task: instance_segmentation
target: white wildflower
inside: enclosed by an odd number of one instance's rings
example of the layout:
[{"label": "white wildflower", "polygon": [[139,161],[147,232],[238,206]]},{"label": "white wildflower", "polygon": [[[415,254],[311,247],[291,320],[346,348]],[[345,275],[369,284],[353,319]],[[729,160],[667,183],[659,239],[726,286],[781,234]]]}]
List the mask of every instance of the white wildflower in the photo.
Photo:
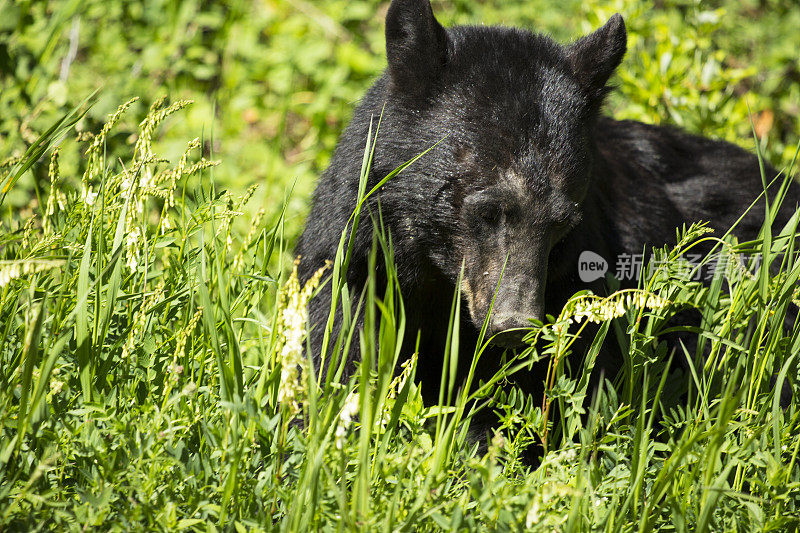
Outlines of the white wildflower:
[{"label": "white wildflower", "polygon": [[540,522],[541,518],[540,509],[539,498],[534,498],[533,503],[526,516],[526,528],[529,529]]},{"label": "white wildflower", "polygon": [[307,303],[328,265],[318,270],[301,290],[297,272],[298,262],[296,261],[292,272],[279,296],[278,341],[277,350],[278,360],[281,366],[281,376],[278,392],[278,402],[287,406],[292,414],[299,412],[300,402],[305,394],[306,382],[300,378],[308,367],[308,362],[304,355],[303,344],[305,333],[307,310]]},{"label": "white wildflower", "polygon": [[357,416],[359,411],[359,397],[358,393],[354,392],[348,396],[339,419],[347,425],[348,425],[352,422],[353,418]]},{"label": "white wildflower", "polygon": [[84,189],[82,196],[82,201],[88,206],[93,206],[98,195],[98,193],[94,193],[91,186]]},{"label": "white wildflower", "polygon": [[60,267],[64,265],[65,261],[61,260],[25,260],[23,261],[0,261],[0,288],[4,287],[9,284],[12,280],[35,273]]},{"label": "white wildflower", "polygon": [[346,434],[346,429],[342,424],[338,424],[335,431],[335,444],[336,448],[340,450],[343,448],[344,438]]},{"label": "white wildflower", "polygon": [[339,417],[338,423],[335,432],[335,444],[337,449],[342,450],[344,443],[344,439],[353,420],[358,415],[359,409],[359,395],[356,391],[350,393],[345,402]]},{"label": "white wildflower", "polygon": [[129,198],[133,192],[132,187],[133,189],[133,181],[128,172],[125,172],[122,180],[120,184],[120,190],[124,192],[124,198]]},{"label": "white wildflower", "polygon": [[411,373],[416,367],[418,356],[418,352],[414,352],[411,357],[401,364],[401,368],[402,370],[399,375],[394,378],[389,387],[387,395],[388,399],[395,399],[398,392],[402,390],[411,374]]},{"label": "white wildflower", "polygon": [[[625,291],[613,294],[605,299],[601,299],[593,295],[583,296],[569,303],[565,308],[567,316],[579,324],[584,318],[590,322],[599,323],[623,316],[630,308],[648,308],[653,310],[662,309],[668,305],[669,301],[653,293],[639,290]],[[558,334],[563,327],[558,323],[553,328]]]},{"label": "white wildflower", "polygon": [[171,228],[172,230],[172,223],[168,214],[165,213],[161,220],[161,230],[160,230],[162,235],[166,234]]},{"label": "white wildflower", "polygon": [[708,10],[698,13],[696,19],[698,23],[703,24],[708,24],[712,25],[717,23],[719,20],[719,12],[715,11]]},{"label": "white wildflower", "polygon": [[[141,173],[140,178],[139,184],[140,188],[145,189],[152,187],[154,182],[153,178],[153,174],[152,170],[149,165],[145,165]],[[148,154],[148,158],[152,157],[152,153]]]},{"label": "white wildflower", "polygon": [[577,458],[577,453],[575,448],[569,448],[558,451],[554,455],[552,461],[567,466],[571,465]]},{"label": "white wildflower", "polygon": [[495,461],[499,456],[500,452],[504,449],[506,445],[506,441],[503,435],[499,431],[495,431],[488,449],[488,455],[491,461]]},{"label": "white wildflower", "polygon": [[139,253],[140,251],[139,240],[141,236],[141,230],[137,227],[133,227],[126,236],[126,264],[131,271],[136,271],[139,263]]},{"label": "white wildflower", "polygon": [[18,262],[6,266],[0,270],[0,287],[6,286],[11,280],[19,278],[22,274],[22,265]]},{"label": "white wildflower", "polygon": [[603,497],[596,499],[594,503],[595,507],[600,507],[606,504],[607,500],[607,497]]}]

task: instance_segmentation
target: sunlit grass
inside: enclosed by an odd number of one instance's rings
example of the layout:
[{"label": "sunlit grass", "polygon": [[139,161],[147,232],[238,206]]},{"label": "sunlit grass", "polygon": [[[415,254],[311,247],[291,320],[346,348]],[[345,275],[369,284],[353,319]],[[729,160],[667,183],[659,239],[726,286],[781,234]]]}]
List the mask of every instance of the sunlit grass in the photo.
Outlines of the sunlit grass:
[{"label": "sunlit grass", "polygon": [[[259,211],[245,236],[230,228],[254,193],[236,197],[215,189],[214,162],[199,156],[199,140],[187,141],[185,154],[176,161],[161,161],[151,141],[161,121],[187,104],[157,101],[143,120],[126,159],[107,160],[103,140],[126,111],[126,103],[95,136],[82,135],[85,170],[79,177],[60,173],[56,144],[71,142],[70,116],[40,140],[37,150],[4,169],[3,187],[49,152],[51,186],[34,218],[21,222],[3,211],[0,272],[0,517],[6,529],[238,529],[303,531],[319,529],[413,530],[686,530],[795,530],[800,524],[800,423],[796,399],[781,407],[781,389],[797,385],[800,330],[795,322],[799,268],[794,247],[798,216],[781,228],[768,221],[759,240],[744,244],[693,225],[680,233],[676,248],[657,251],[637,290],[607,296],[577,295],[560,316],[530,330],[531,348],[508,357],[489,382],[454,380],[455,359],[466,351],[459,344],[460,297],[453,296],[449,342],[444,354],[408,354],[401,351],[406,332],[403,302],[394,269],[391,238],[375,220],[354,213],[353,224],[375,224],[371,268],[382,262],[389,283],[370,277],[363,293],[345,284],[350,238],[344,231],[338,256],[309,286],[299,286],[284,237],[283,197]],[[356,316],[347,316],[340,331],[328,324],[327,374],[316,368],[305,349],[305,302],[317,285],[363,318],[364,331],[355,331]],[[709,285],[694,281],[681,256],[701,239],[718,239],[731,268],[718,268]],[[683,327],[697,339],[697,346],[670,354],[659,338],[677,312],[692,308],[702,315],[701,327]],[[420,356],[443,361],[439,405],[424,405],[415,374]],[[544,356],[549,362],[544,399],[507,386],[508,378]],[[627,354],[619,373],[595,387],[590,378],[601,343],[619,343]],[[471,418],[491,409],[499,420],[484,452],[466,433]],[[350,379],[339,380],[350,344],[358,344],[362,360]],[[578,353],[574,339],[589,321],[600,323],[586,353]],[[365,184],[374,139],[367,139],[358,205],[370,194]],[[533,448],[545,451],[536,467],[523,458]],[[481,342],[473,354],[472,371],[484,352]]]}]

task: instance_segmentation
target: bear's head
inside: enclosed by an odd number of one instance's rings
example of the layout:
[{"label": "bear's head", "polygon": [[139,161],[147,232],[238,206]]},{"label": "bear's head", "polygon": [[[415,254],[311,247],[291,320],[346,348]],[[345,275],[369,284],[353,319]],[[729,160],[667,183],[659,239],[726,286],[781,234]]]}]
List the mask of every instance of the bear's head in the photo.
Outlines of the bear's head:
[{"label": "bear's head", "polygon": [[[386,18],[387,77],[386,120],[391,122],[389,143],[405,146],[408,158],[413,148],[438,142],[431,155],[415,163],[417,169],[402,179],[417,179],[416,190],[425,190],[430,198],[420,200],[428,209],[439,210],[433,217],[440,226],[428,228],[429,235],[428,260],[453,281],[464,264],[462,290],[473,323],[480,328],[494,300],[489,334],[530,325],[528,318],[542,318],[550,252],[580,221],[592,170],[594,128],[610,77],[625,53],[627,38],[622,16],[614,15],[602,28],[565,47],[545,36],[521,30],[501,27],[463,27],[443,28],[435,18],[428,0],[393,0]],[[500,344],[517,345],[521,337],[517,333],[497,337]]]}]

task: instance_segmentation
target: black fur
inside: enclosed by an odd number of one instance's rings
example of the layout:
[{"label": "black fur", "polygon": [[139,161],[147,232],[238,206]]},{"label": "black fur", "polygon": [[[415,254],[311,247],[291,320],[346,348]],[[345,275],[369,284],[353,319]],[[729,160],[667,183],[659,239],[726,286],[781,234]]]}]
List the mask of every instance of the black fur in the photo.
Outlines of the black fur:
[{"label": "black fur", "polygon": [[[721,235],[763,190],[757,158],[736,146],[663,127],[599,117],[608,80],[626,52],[626,36],[623,18],[616,14],[601,29],[565,47],[542,35],[506,27],[454,27],[445,30],[434,18],[428,0],[395,0],[388,11],[386,26],[388,68],[360,103],[315,191],[311,213],[296,249],[303,280],[334,256],[342,230],[355,206],[360,168],[369,125],[383,113],[368,189],[396,167],[441,141],[438,146],[384,186],[369,207],[375,212],[379,203],[384,222],[392,236],[411,340],[422,330],[419,376],[438,376],[450,305],[461,264],[465,263],[463,339],[464,353],[470,355],[495,288],[499,287],[489,333],[529,324],[527,318],[558,313],[569,295],[586,287],[602,293],[603,285],[587,286],[578,279],[578,254],[590,249],[609,259],[674,242],[676,226],[704,219]],[[368,221],[360,225],[347,281],[358,292],[366,281],[372,226]],[[323,291],[310,305],[312,347],[318,354],[330,305],[330,291]],[[763,202],[758,202],[736,231],[743,240],[755,237],[763,219]],[[791,190],[777,223],[788,220],[799,199]],[[503,348],[483,356],[488,374]],[[499,345],[519,344],[519,336],[498,336]],[[432,396],[440,380],[435,377],[422,389]],[[527,389],[535,391],[539,376]],[[777,173],[768,166],[768,179]]]}]

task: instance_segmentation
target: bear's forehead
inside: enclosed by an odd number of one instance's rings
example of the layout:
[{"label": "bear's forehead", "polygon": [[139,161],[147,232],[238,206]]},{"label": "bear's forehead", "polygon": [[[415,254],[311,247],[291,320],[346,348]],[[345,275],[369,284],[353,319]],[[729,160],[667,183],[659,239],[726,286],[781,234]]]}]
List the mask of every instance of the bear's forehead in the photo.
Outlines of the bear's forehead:
[{"label": "bear's forehead", "polygon": [[573,158],[573,149],[582,143],[588,123],[582,111],[558,98],[542,101],[529,101],[527,93],[515,92],[506,98],[491,98],[480,100],[473,94],[466,99],[456,96],[439,109],[437,121],[441,120],[462,152],[468,151],[491,160],[491,164],[506,167],[521,158],[540,160],[547,155],[547,159]]},{"label": "bear's forehead", "polygon": [[498,27],[459,27],[456,31],[446,76],[442,86],[446,107],[473,123],[477,120],[487,126],[508,124],[515,133],[531,129],[553,129],[561,131],[566,127],[583,121],[589,108],[588,100],[571,71],[563,47],[545,36],[520,30]]},{"label": "bear's forehead", "polygon": [[[452,29],[454,34],[449,55],[447,69],[452,75],[449,82],[457,84],[459,77],[465,84],[474,84],[475,88],[485,86],[524,89],[540,92],[549,90],[555,87],[577,101],[585,100],[574,75],[564,47],[547,36],[519,29],[500,27],[457,27]],[[540,96],[552,96],[546,93]]]},{"label": "bear's forehead", "polygon": [[467,138],[463,136],[451,145],[450,154],[453,162],[452,175],[458,177],[459,185],[465,189],[461,194],[469,194],[470,190],[481,190],[490,187],[501,186],[504,190],[513,191],[524,197],[536,196],[546,196],[550,190],[568,188],[575,183],[575,175],[582,175],[580,171],[585,160],[585,156],[578,142],[568,146],[526,144],[517,140],[506,142],[501,138],[490,135],[473,135]]},{"label": "bear's forehead", "polygon": [[574,127],[580,127],[588,118],[588,108],[582,95],[572,88],[572,81],[559,72],[540,72],[532,76],[522,73],[517,76],[510,74],[501,83],[487,78],[461,86],[455,86],[446,97],[447,107],[455,111],[455,115],[472,124],[479,124],[483,128],[506,130],[514,137],[529,134],[535,136],[550,136],[569,135]]}]

